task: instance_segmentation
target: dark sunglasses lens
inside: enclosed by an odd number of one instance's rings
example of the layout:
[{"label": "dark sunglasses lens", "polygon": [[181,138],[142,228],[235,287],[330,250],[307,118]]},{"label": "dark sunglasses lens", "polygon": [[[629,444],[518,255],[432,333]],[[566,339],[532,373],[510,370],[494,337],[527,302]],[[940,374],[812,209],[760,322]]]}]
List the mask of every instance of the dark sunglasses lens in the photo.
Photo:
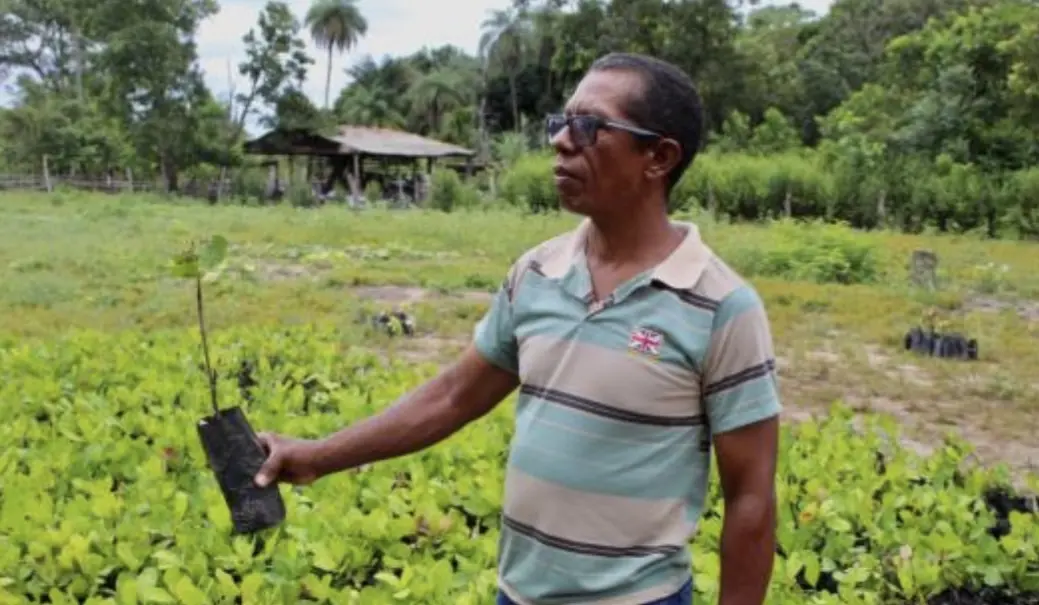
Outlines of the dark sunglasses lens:
[{"label": "dark sunglasses lens", "polygon": [[566,119],[562,116],[549,116],[546,120],[546,127],[547,135],[551,138],[557,135],[566,125]]},{"label": "dark sunglasses lens", "polygon": [[546,129],[549,139],[553,138],[569,125],[571,140],[578,146],[582,147],[594,144],[597,130],[599,125],[597,119],[592,116],[575,116],[568,119],[564,116],[559,115],[546,117]]},{"label": "dark sunglasses lens", "polygon": [[571,125],[572,135],[575,143],[580,146],[589,146],[595,144],[595,138],[598,126],[596,119],[590,116],[577,116],[572,121]]}]

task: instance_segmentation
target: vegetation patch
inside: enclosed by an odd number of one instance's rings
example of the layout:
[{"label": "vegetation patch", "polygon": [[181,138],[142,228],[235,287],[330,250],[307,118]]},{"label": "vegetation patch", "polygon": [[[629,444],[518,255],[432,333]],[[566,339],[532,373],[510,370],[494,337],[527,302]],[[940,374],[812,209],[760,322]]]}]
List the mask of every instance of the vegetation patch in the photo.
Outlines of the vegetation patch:
[{"label": "vegetation patch", "polygon": [[[512,429],[512,399],[457,435],[425,452],[332,477],[306,489],[281,488],[288,516],[280,527],[254,537],[232,536],[228,510],[190,425],[210,406],[196,330],[114,334],[87,331],[63,335],[48,345],[13,344],[0,349],[0,399],[19,402],[0,434],[9,446],[0,460],[5,489],[0,509],[0,530],[6,537],[0,558],[0,595],[8,601],[86,602],[91,599],[204,602],[391,602],[405,591],[414,602],[483,604],[493,596],[503,466]],[[1036,534],[1039,524],[1034,505],[1011,490],[1006,469],[982,469],[969,464],[970,445],[952,437],[925,458],[899,446],[899,422],[883,416],[858,417],[846,406],[835,405],[822,420],[809,420],[784,428],[779,473],[779,545],[770,603],[900,603],[932,598],[952,588],[972,587],[1006,595],[1039,588]],[[210,348],[220,401],[242,405],[254,425],[314,438],[378,411],[431,374],[433,364],[381,358],[359,347],[365,327],[346,331],[317,323],[287,327],[224,329],[211,336]],[[693,545],[698,600],[717,600],[722,502],[713,482],[708,510]]]}]

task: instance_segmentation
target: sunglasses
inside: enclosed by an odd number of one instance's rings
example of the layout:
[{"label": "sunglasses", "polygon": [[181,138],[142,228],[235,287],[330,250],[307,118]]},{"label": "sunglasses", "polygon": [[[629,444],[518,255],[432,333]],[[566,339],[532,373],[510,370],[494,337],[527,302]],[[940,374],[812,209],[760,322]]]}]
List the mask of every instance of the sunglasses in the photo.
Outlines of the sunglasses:
[{"label": "sunglasses", "polygon": [[657,133],[620,122],[591,115],[576,115],[550,114],[546,119],[546,131],[550,142],[565,126],[569,128],[572,141],[579,147],[593,146],[596,142],[599,130],[608,128],[625,131],[639,137],[653,139],[662,136]]}]

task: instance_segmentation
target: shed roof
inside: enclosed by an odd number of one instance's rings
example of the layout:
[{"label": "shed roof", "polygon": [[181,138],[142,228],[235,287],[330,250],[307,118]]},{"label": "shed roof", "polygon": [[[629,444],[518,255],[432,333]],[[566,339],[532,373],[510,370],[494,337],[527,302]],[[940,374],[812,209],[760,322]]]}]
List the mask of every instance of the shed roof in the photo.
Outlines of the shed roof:
[{"label": "shed roof", "polygon": [[339,127],[334,135],[325,135],[303,130],[273,130],[256,139],[246,142],[245,152],[255,154],[340,155],[362,154],[366,155],[420,158],[475,155],[475,151],[441,141],[394,129],[343,125]]}]

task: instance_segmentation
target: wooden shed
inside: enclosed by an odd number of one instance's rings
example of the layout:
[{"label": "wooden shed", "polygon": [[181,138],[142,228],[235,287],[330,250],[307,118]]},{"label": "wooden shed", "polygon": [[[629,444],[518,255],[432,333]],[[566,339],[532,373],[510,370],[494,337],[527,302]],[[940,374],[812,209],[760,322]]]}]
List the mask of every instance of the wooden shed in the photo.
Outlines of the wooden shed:
[{"label": "wooden shed", "polygon": [[472,170],[472,159],[476,152],[466,148],[407,132],[388,128],[342,125],[334,133],[321,133],[303,130],[272,130],[244,144],[245,153],[256,155],[325,157],[331,169],[322,185],[321,194],[330,192],[337,180],[355,195],[359,195],[367,181],[367,171],[395,165],[410,164],[417,178],[421,163],[425,159],[425,173],[431,173],[434,160],[446,158],[464,158],[467,173]]}]

